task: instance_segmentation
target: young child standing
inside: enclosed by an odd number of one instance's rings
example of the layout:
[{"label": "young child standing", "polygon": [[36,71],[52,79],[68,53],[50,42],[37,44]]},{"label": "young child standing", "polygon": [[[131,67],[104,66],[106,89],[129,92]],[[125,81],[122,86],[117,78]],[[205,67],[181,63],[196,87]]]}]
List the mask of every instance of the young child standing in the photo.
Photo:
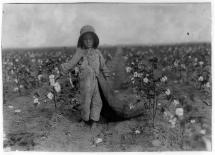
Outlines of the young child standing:
[{"label": "young child standing", "polygon": [[89,25],[86,25],[81,28],[80,32],[80,36],[78,40],[78,43],[76,53],[68,63],[61,64],[61,69],[64,74],[69,70],[75,66],[76,64],[80,64],[80,72],[79,76],[80,80],[80,94],[81,114],[82,120],[87,123],[88,122],[93,126],[95,125],[94,121],[95,122],[99,121],[100,117],[100,113],[102,108],[102,102],[99,90],[97,76],[102,72],[105,77],[109,77],[109,72],[105,64],[105,61],[101,53],[98,49],[99,41],[99,39],[93,27]]}]

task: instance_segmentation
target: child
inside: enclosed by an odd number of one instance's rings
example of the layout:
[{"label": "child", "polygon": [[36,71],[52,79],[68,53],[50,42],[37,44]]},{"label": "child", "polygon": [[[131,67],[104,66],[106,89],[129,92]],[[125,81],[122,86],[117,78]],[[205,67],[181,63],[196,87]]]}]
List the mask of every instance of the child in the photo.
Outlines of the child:
[{"label": "child", "polygon": [[83,121],[92,125],[92,127],[95,126],[95,122],[99,121],[101,109],[102,109],[102,102],[98,86],[98,82],[97,77],[98,76],[100,72],[102,72],[105,78],[109,76],[108,72],[109,72],[105,64],[105,61],[101,53],[97,48],[99,44],[99,39],[93,27],[89,25],[86,25],[81,28],[80,32],[80,36],[78,40],[78,44],[77,47],[78,47],[75,54],[69,62],[61,65],[61,69],[63,73],[66,73],[69,69],[73,68],[76,64],[80,64],[80,72],[79,76],[80,80],[80,92],[81,116]]}]

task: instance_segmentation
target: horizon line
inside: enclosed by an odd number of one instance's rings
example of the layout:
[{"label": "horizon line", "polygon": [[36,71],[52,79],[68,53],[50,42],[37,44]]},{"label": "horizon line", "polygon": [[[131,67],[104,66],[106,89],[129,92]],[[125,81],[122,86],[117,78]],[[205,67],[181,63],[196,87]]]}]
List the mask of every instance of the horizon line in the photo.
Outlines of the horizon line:
[{"label": "horizon line", "polygon": [[[107,47],[122,46],[165,46],[176,45],[191,44],[211,44],[211,41],[202,41],[200,42],[196,41],[194,42],[183,42],[167,43],[158,43],[142,44],[113,44],[115,45],[107,44],[103,44],[98,47],[98,48],[101,47]],[[15,49],[34,49],[49,48],[76,48],[76,46],[74,45],[70,46],[66,45],[65,46],[61,45],[63,46],[46,46],[30,47],[5,47],[1,47],[2,50]]]}]

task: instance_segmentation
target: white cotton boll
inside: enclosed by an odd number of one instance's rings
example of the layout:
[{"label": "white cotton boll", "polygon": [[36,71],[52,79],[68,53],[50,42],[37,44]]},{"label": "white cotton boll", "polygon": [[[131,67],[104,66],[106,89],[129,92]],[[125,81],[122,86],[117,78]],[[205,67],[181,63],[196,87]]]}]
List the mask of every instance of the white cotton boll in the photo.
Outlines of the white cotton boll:
[{"label": "white cotton boll", "polygon": [[15,59],[16,62],[19,62],[19,59]]},{"label": "white cotton boll", "polygon": [[18,79],[14,79],[15,83],[18,83]]},{"label": "white cotton boll", "polygon": [[179,101],[177,100],[173,100],[174,107],[175,106],[179,104]]},{"label": "white cotton boll", "polygon": [[15,92],[16,92],[20,89],[17,87],[16,87],[12,90]]},{"label": "white cotton boll", "polygon": [[42,74],[39,74],[38,76],[38,80],[41,81],[42,77]]},{"label": "white cotton boll", "polygon": [[144,83],[148,83],[149,81],[147,77],[146,76],[143,80]]},{"label": "white cotton boll", "polygon": [[183,116],[184,112],[183,108],[176,108],[175,114],[180,117]]},{"label": "white cotton boll", "polygon": [[203,81],[203,79],[204,81],[203,76],[200,76],[198,79],[198,81]]},{"label": "white cotton boll", "polygon": [[34,101],[32,102],[37,103],[39,104],[39,99],[38,98],[34,98]]},{"label": "white cotton boll", "polygon": [[165,76],[161,78],[161,82],[166,82],[167,81],[167,77]]},{"label": "white cotton boll", "polygon": [[18,86],[21,88],[24,88],[24,86],[22,85]]},{"label": "white cotton boll", "polygon": [[201,61],[200,60],[199,65],[203,65],[204,63],[205,62]]},{"label": "white cotton boll", "polygon": [[136,72],[134,72],[134,77],[137,77],[138,75],[138,73]]},{"label": "white cotton boll", "polygon": [[54,86],[55,85],[55,81],[54,77],[55,77],[52,73],[49,77],[49,81],[51,86]]},{"label": "white cotton boll", "polygon": [[15,111],[16,113],[20,113],[22,111],[20,109],[16,109]]},{"label": "white cotton boll", "polygon": [[207,130],[204,129],[200,130],[200,133],[203,135],[207,134],[206,133],[206,131]]},{"label": "white cotton boll", "polygon": [[54,88],[56,92],[60,92],[61,91],[61,87],[59,83],[57,81],[54,85]]},{"label": "white cotton boll", "polygon": [[15,107],[11,106],[8,106],[9,109],[13,109]]},{"label": "white cotton boll", "polygon": [[190,121],[192,124],[196,122],[195,120],[192,120]]},{"label": "white cotton boll", "polygon": [[52,100],[54,96],[50,91],[47,95],[47,97],[51,100]]},{"label": "white cotton boll", "polygon": [[135,130],[135,134],[140,134],[141,132],[139,130]]},{"label": "white cotton boll", "polygon": [[131,72],[132,68],[130,67],[126,67],[126,72],[129,73]]},{"label": "white cotton boll", "polygon": [[210,82],[207,82],[205,85],[205,87],[210,88]]},{"label": "white cotton boll", "polygon": [[129,108],[130,110],[135,108],[135,106],[133,104],[129,104]]},{"label": "white cotton boll", "polygon": [[170,95],[171,94],[170,89],[167,89],[165,92],[166,95]]},{"label": "white cotton boll", "polygon": [[179,66],[178,65],[178,61],[175,61],[174,64],[175,67]]},{"label": "white cotton boll", "polygon": [[198,60],[198,58],[195,58],[194,61],[197,62]]},{"label": "white cotton boll", "polygon": [[103,140],[102,138],[97,138],[95,141],[96,144],[98,144],[104,141]]}]

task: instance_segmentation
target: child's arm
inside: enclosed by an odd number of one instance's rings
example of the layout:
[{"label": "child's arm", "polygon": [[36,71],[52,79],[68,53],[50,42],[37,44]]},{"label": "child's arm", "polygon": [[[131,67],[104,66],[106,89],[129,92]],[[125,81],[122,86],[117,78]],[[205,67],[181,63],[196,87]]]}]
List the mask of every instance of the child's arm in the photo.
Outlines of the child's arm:
[{"label": "child's arm", "polygon": [[82,57],[83,55],[83,50],[82,50],[78,48],[79,49],[77,49],[75,54],[69,62],[61,64],[60,67],[60,69],[64,75],[68,70],[69,70],[73,68],[79,61]]},{"label": "child's arm", "polygon": [[105,77],[110,77],[110,72],[105,63],[105,60],[103,56],[99,50],[100,60],[100,64],[101,68],[100,68]]}]

